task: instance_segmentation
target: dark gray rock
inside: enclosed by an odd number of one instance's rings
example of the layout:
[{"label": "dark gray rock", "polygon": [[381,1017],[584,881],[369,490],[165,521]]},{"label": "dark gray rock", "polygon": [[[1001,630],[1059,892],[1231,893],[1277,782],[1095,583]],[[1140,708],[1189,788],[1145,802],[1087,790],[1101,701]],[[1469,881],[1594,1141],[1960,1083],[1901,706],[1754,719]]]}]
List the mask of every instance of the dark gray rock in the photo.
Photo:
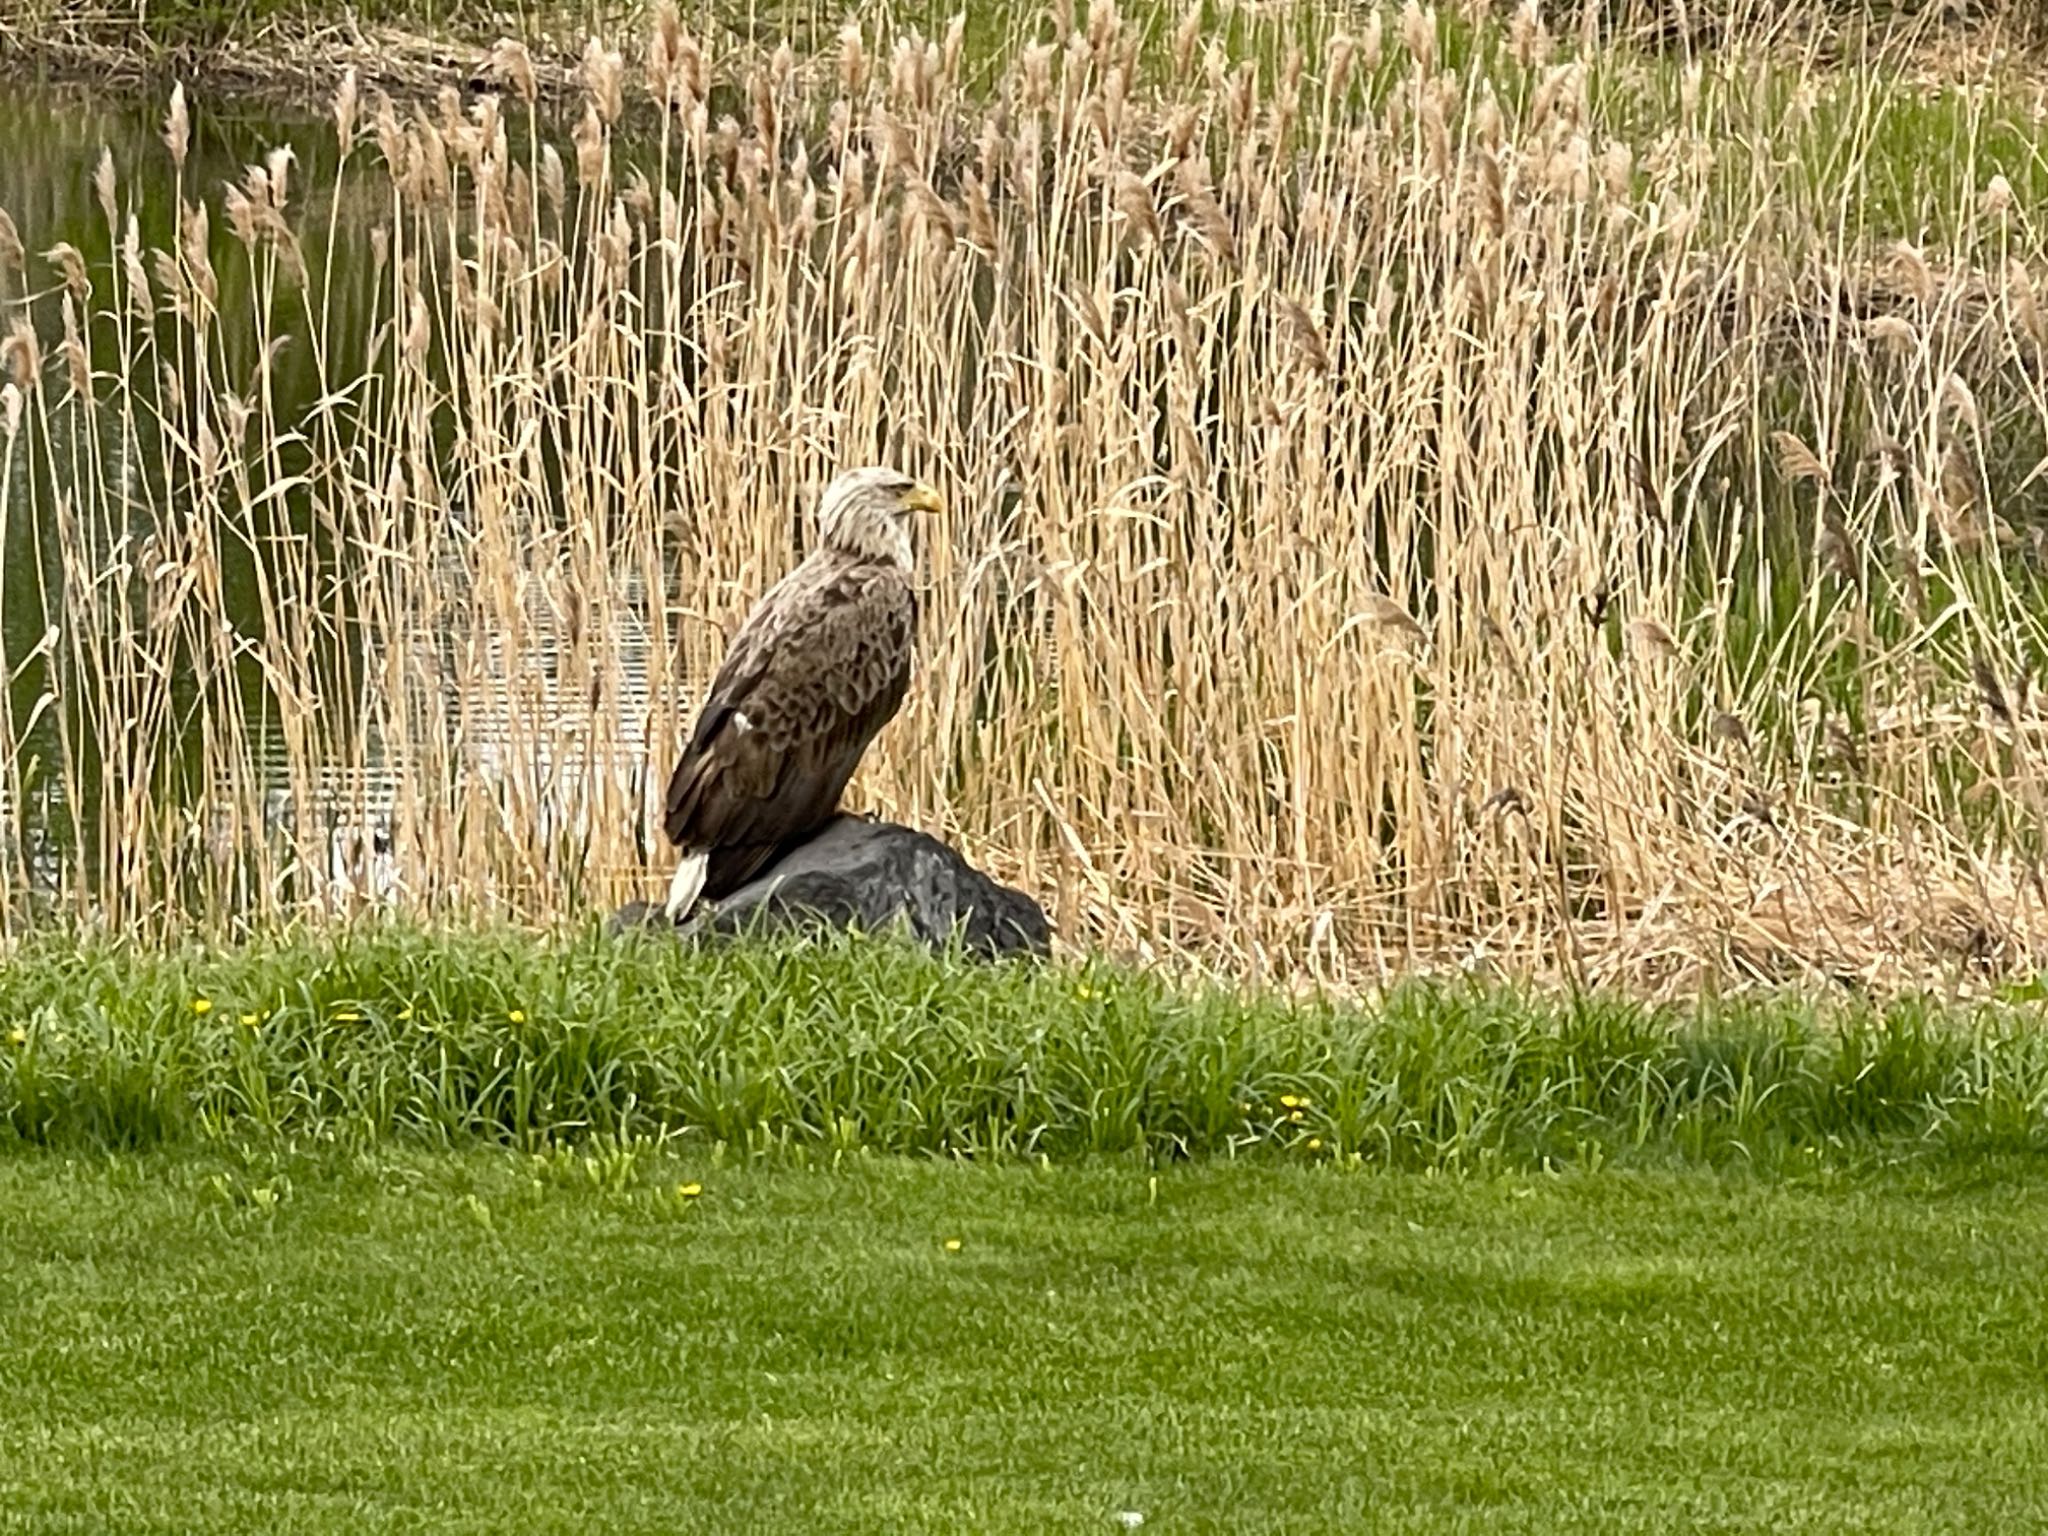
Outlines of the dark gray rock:
[{"label": "dark gray rock", "polygon": [[901,923],[914,938],[934,948],[945,947],[957,932],[963,950],[984,956],[1049,954],[1051,930],[1041,906],[1023,892],[988,879],[937,838],[897,824],[841,815],[784,855],[759,876],[715,903],[704,903],[682,924],[671,929],[659,903],[635,902],[620,910],[610,922],[614,932],[643,926],[670,931],[685,939],[727,938],[737,935],[838,928],[877,933]]}]

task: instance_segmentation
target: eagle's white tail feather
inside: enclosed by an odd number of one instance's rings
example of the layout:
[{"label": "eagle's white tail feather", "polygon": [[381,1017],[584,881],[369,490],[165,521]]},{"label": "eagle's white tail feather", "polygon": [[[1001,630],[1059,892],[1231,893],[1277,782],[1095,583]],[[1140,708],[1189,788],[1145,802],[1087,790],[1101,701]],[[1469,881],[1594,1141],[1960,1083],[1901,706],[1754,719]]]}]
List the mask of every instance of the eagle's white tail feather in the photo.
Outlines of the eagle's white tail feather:
[{"label": "eagle's white tail feather", "polygon": [[680,922],[695,904],[703,888],[708,868],[708,855],[701,851],[682,856],[672,879],[665,911],[671,922]]}]

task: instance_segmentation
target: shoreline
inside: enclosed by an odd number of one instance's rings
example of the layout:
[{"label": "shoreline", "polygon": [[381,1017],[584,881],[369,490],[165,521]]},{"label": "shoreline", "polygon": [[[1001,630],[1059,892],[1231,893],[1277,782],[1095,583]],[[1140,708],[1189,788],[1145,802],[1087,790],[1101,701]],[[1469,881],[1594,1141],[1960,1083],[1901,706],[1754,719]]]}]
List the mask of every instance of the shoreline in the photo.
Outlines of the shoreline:
[{"label": "shoreline", "polygon": [[[0,78],[111,91],[140,100],[162,97],[181,82],[190,96],[233,100],[283,113],[324,114],[351,67],[362,92],[382,91],[400,105],[427,100],[452,83],[467,91],[498,89],[490,56],[500,41],[517,41],[529,51],[538,105],[573,112],[582,96],[582,49],[592,33],[565,12],[366,22],[351,12],[327,20],[307,14],[272,16],[251,27],[209,39],[159,40],[132,27],[75,20],[0,22]],[[1893,53],[1899,86],[1927,90],[1982,86],[1998,76],[2024,81],[2048,95],[2048,12],[2032,14],[2020,0],[1993,0],[1975,13],[1951,16],[1938,6],[1919,16],[1875,18],[1830,17],[1752,36],[1765,47],[1828,72],[1875,63],[1878,50]],[[1617,26],[1601,47],[1619,45],[1672,60],[1726,46],[1733,22],[1707,13],[1695,19],[1691,42],[1672,25],[1641,21]],[[769,40],[800,45],[798,59],[836,56],[838,23],[820,33],[815,17],[790,16],[782,28],[752,36],[730,25],[707,37],[721,53]],[[642,13],[594,34],[635,65],[649,17]],[[1042,14],[1019,9],[1003,17],[1013,40],[1044,25]],[[875,46],[874,17],[854,12]],[[897,30],[914,28],[906,16]]]},{"label": "shoreline", "polygon": [[[352,17],[332,22],[273,21],[246,38],[230,38],[215,44],[161,44],[80,34],[26,37],[0,24],[0,79],[26,80],[50,87],[110,91],[136,101],[161,100],[179,83],[191,98],[260,106],[281,115],[322,116],[353,67],[360,92],[381,91],[399,105],[427,100],[452,83],[468,90],[495,89],[489,58],[497,37],[480,41],[470,33],[432,34],[386,23],[361,24]],[[523,38],[532,58],[539,105],[550,109],[573,103],[581,90],[578,52],[545,35]]]}]

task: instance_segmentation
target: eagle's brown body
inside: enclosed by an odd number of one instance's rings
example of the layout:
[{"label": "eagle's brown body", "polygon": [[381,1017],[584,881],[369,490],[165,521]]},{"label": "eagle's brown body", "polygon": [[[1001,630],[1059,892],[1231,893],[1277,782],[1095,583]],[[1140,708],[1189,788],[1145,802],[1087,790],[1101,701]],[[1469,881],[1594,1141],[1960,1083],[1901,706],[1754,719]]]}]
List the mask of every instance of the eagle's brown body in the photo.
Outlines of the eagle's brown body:
[{"label": "eagle's brown body", "polygon": [[900,707],[909,685],[917,612],[907,514],[939,507],[936,492],[893,471],[876,468],[849,472],[827,489],[821,513],[822,544],[767,592],[734,636],[667,786],[662,829],[682,856],[670,892],[669,913],[680,919],[697,899],[727,896],[831,818],[869,743]]},{"label": "eagle's brown body", "polygon": [[663,831],[678,848],[708,854],[702,896],[716,900],[745,883],[778,853],[829,820],[865,749],[902,703],[909,684],[916,606],[908,575],[892,566],[827,548],[813,554],[772,588],[735,637],[667,788]]}]

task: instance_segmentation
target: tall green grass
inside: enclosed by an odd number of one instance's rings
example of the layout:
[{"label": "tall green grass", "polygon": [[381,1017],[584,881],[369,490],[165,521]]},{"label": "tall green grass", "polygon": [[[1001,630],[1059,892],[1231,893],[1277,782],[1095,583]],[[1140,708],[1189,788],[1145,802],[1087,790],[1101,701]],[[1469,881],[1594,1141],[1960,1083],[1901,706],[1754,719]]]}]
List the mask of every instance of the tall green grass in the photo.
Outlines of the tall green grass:
[{"label": "tall green grass", "polygon": [[539,1146],[641,1138],[813,1159],[855,1149],[982,1158],[1277,1157],[1458,1170],[1630,1161],[1744,1161],[1768,1168],[1905,1156],[2048,1149],[2048,1042],[2028,1001],[1943,1009],[1923,999],[1874,1007],[1777,997],[1658,1009],[1611,996],[1522,993],[1461,981],[1414,981],[1358,1004],[1176,985],[1108,965],[980,967],[885,943],[844,942],[689,953],[664,942],[385,930],[160,954],[99,942],[31,945],[0,972],[0,1138],[19,1144],[103,1148],[275,1138],[357,1145],[387,1140]]}]

